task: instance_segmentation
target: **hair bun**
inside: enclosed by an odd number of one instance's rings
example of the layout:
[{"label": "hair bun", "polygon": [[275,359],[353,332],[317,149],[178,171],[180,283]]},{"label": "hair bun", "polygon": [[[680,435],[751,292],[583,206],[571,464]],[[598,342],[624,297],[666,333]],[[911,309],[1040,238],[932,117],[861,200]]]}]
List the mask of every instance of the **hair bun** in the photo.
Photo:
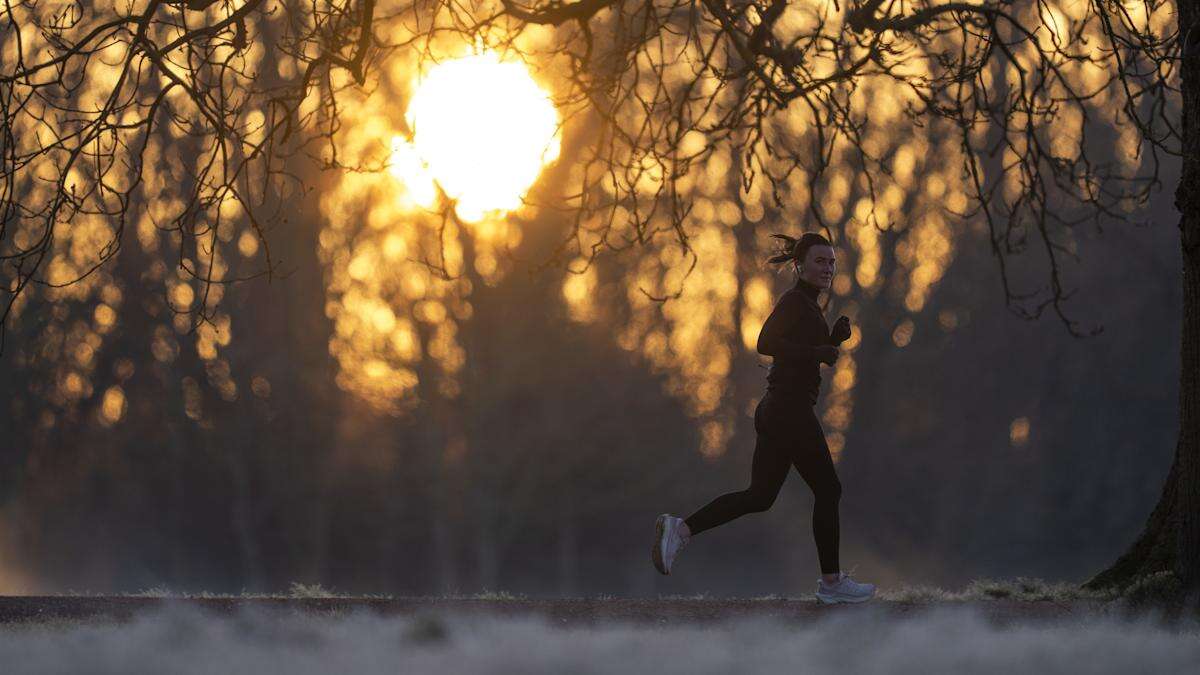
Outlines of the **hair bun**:
[{"label": "hair bun", "polygon": [[822,245],[831,246],[829,240],[822,235],[814,232],[806,232],[799,238],[780,233],[771,233],[771,237],[778,239],[782,242],[781,250],[767,261],[770,263],[781,263],[791,260],[801,261],[809,248],[815,245]]}]

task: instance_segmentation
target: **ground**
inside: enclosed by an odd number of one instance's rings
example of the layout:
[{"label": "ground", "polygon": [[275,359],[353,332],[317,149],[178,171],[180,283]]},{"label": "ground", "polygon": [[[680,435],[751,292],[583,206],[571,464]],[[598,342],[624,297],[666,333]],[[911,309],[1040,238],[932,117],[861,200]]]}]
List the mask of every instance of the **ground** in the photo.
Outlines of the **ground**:
[{"label": "ground", "polygon": [[72,595],[0,597],[0,658],[5,674],[84,672],[92,674],[250,672],[256,675],[320,673],[626,673],[653,670],[656,675],[754,673],[782,671],[813,673],[1078,673],[1190,673],[1200,661],[1200,625],[1193,617],[1167,616],[1154,605],[1081,593],[1072,586],[1019,582],[978,582],[955,594],[933,589],[902,589],[861,605],[822,606],[810,597],[711,598],[697,597],[536,599],[504,593],[443,597],[341,597],[317,587],[295,585],[286,596],[220,596],[153,591],[125,596]]},{"label": "ground", "polygon": [[[30,597],[0,597],[0,624],[57,621],[129,621],[140,615],[178,607],[189,607],[221,615],[231,615],[241,610],[288,611],[340,615],[361,610],[380,617],[428,615],[432,613],[480,614],[498,617],[526,616],[543,618],[557,625],[584,626],[617,621],[682,625],[715,622],[743,618],[768,618],[801,623],[816,621],[833,613],[866,609],[901,618],[948,605],[940,602],[876,600],[869,604],[824,606],[811,599],[710,599],[704,598],[616,599],[434,598],[322,598],[264,597],[188,598],[109,596],[34,596]],[[1092,600],[1044,601],[999,599],[955,602],[952,607],[975,610],[995,623],[1105,615],[1109,608],[1105,602]]]}]

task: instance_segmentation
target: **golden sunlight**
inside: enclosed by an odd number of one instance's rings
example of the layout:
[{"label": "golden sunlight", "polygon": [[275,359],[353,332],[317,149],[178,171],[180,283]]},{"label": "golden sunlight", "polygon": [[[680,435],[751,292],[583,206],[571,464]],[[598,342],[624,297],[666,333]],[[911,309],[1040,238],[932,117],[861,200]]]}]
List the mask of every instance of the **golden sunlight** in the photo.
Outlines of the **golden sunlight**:
[{"label": "golden sunlight", "polygon": [[456,202],[456,214],[464,221],[474,223],[482,220],[490,213],[516,210],[543,167],[559,157],[561,137],[558,114],[546,91],[538,86],[523,63],[502,61],[492,52],[443,62],[433,67],[418,82],[405,116],[414,137],[411,143],[398,138],[393,141],[391,172],[402,180],[413,203],[428,207],[434,202],[433,180]]}]

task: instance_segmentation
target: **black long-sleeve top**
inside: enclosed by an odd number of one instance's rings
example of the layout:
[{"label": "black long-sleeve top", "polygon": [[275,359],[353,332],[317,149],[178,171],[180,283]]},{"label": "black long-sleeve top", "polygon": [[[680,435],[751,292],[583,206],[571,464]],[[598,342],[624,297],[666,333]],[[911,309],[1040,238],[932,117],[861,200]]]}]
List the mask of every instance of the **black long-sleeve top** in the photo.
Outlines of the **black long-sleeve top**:
[{"label": "black long-sleeve top", "polygon": [[781,296],[761,329],[757,345],[757,352],[772,356],[772,364],[767,376],[767,391],[782,394],[796,394],[807,396],[812,404],[816,404],[820,384],[819,363],[814,354],[814,348],[823,345],[840,345],[831,339],[830,331],[817,300],[821,289],[797,278],[796,285]]}]

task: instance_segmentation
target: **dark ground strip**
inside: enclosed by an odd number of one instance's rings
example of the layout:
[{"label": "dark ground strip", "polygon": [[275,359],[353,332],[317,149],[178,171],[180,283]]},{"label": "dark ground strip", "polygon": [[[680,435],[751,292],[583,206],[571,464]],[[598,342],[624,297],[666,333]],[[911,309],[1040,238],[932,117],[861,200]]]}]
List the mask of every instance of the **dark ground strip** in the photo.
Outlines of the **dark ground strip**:
[{"label": "dark ground strip", "polygon": [[1100,601],[1076,601],[1066,602],[1003,600],[972,602],[917,602],[873,601],[859,605],[822,606],[813,600],[789,599],[770,600],[726,599],[470,599],[412,598],[378,599],[342,598],[177,598],[76,596],[0,596],[0,624],[90,619],[128,621],[138,614],[173,606],[189,606],[224,615],[251,608],[270,611],[298,611],[335,614],[364,610],[384,616],[423,615],[434,613],[481,613],[504,616],[539,615],[562,625],[588,625],[602,622],[627,621],[660,624],[693,624],[747,617],[772,617],[790,622],[805,623],[840,612],[869,611],[905,617],[941,608],[974,608],[996,624],[1105,615],[1112,608]]}]

